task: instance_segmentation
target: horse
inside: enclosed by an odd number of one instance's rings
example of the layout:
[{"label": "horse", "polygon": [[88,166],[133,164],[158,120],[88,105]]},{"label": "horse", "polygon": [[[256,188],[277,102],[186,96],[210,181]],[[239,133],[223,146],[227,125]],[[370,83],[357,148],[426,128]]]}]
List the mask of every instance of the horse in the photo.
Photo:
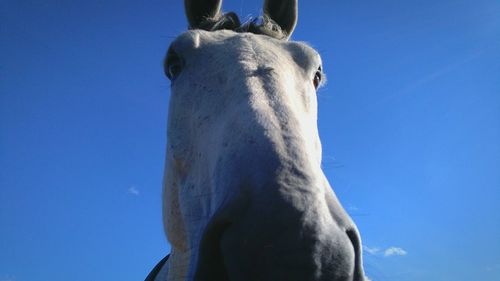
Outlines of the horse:
[{"label": "horse", "polygon": [[167,144],[163,189],[163,218],[166,235],[171,245],[171,253],[154,268],[145,280],[164,281],[265,281],[269,280],[304,281],[367,281],[363,271],[361,239],[357,228],[338,200],[321,168],[322,150],[317,127],[317,89],[322,85],[324,77],[320,55],[307,44],[289,40],[296,26],[298,14],[298,0],[264,0],[262,16],[242,24],[235,13],[221,11],[222,0],[185,0],[184,5],[189,28],[171,43],[164,62],[165,75],[171,80],[171,94],[168,113]]}]

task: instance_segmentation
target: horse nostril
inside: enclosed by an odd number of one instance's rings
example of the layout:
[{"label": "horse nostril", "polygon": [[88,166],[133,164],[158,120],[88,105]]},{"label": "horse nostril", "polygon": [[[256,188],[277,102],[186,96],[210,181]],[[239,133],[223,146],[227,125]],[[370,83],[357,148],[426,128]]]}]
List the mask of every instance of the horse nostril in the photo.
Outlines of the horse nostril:
[{"label": "horse nostril", "polygon": [[231,224],[227,222],[217,222],[209,224],[205,230],[199,249],[199,255],[194,280],[197,281],[209,281],[213,280],[222,281],[229,281],[223,259],[220,243],[221,238],[224,232]]},{"label": "horse nostril", "polygon": [[355,229],[351,228],[346,230],[346,233],[351,242],[352,246],[353,246],[355,255],[354,266],[353,281],[364,281],[365,279],[362,261],[362,247],[360,237],[358,231]]}]

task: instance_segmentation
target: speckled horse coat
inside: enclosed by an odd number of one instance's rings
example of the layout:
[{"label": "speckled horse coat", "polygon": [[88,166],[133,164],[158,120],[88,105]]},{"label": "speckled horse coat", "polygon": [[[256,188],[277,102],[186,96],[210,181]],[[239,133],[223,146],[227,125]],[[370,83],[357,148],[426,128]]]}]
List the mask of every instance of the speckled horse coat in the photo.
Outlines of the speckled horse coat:
[{"label": "speckled horse coat", "polygon": [[242,25],[235,13],[221,13],[221,0],[185,0],[185,7],[190,29],[174,40],[168,51],[165,63],[165,73],[172,83],[168,122],[168,138],[163,197],[163,210],[165,231],[172,248],[169,258],[161,261],[146,280],[159,281],[211,280],[252,281],[280,280],[295,281],[365,281],[362,263],[361,241],[356,227],[337,199],[321,168],[321,147],[317,127],[317,104],[316,91],[323,79],[321,58],[315,50],[304,43],[288,41],[297,23],[297,0],[265,0],[262,17]]}]

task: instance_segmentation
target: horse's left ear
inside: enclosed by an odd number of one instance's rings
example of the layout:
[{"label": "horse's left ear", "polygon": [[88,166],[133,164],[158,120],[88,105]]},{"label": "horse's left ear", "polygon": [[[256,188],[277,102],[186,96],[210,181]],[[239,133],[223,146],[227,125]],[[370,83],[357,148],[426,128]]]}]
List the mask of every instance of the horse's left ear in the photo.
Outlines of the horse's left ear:
[{"label": "horse's left ear", "polygon": [[217,18],[220,14],[222,0],[184,0],[186,16],[188,20],[190,29],[196,29],[200,27],[204,20],[213,18]]},{"label": "horse's left ear", "polygon": [[298,0],[265,0],[264,5],[263,11],[265,16],[267,16],[279,25],[286,34],[287,39],[290,37],[294,30],[297,23],[298,15]]}]

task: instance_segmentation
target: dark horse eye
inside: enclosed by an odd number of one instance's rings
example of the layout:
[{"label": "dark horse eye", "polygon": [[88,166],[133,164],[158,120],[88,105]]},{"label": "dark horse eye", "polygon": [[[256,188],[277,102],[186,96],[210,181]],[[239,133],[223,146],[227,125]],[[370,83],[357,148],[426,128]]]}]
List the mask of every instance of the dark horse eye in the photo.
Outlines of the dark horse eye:
[{"label": "dark horse eye", "polygon": [[183,69],[184,63],[180,56],[172,49],[169,49],[165,62],[164,66],[164,70],[167,77],[172,81],[173,81],[179,76]]},{"label": "dark horse eye", "polygon": [[316,72],[314,78],[313,77],[313,82],[315,89],[318,89],[319,85],[320,86],[323,76],[323,74],[321,66],[320,66]]}]

